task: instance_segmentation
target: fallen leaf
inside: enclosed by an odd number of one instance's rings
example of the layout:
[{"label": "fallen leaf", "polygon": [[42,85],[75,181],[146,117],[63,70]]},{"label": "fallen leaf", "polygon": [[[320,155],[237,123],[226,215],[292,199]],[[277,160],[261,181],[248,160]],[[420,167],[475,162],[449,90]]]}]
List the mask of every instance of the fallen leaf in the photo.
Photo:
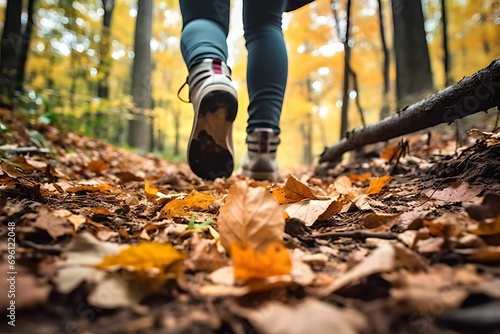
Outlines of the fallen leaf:
[{"label": "fallen leaf", "polygon": [[298,180],[296,177],[290,174],[288,178],[284,187],[279,189],[273,190],[272,193],[276,198],[280,204],[285,204],[294,203],[300,201],[304,199],[315,199],[313,200],[324,199],[315,195],[312,188]]},{"label": "fallen leaf", "polygon": [[391,176],[381,176],[383,177],[378,177],[371,180],[370,185],[366,192],[366,195],[372,195],[379,194],[384,188],[388,186],[389,182],[394,178]]},{"label": "fallen leaf", "polygon": [[100,174],[109,167],[108,166],[103,160],[93,160],[89,162],[86,167],[88,171],[98,174]]},{"label": "fallen leaf", "polygon": [[256,328],[259,333],[268,334],[292,334],[315,333],[331,333],[354,334],[364,332],[367,328],[367,321],[361,313],[350,308],[342,308],[311,298],[307,298],[294,305],[286,304],[275,301],[267,302],[258,307],[249,308],[233,305],[232,310],[240,316],[245,318]]},{"label": "fallen leaf", "polygon": [[304,221],[307,226],[311,226],[321,217],[326,220],[334,214],[340,212],[344,205],[342,201],[337,201],[337,199],[332,199],[326,200],[310,200],[306,199],[301,201],[283,206],[285,208],[284,211],[291,218],[295,218]]},{"label": "fallen leaf", "polygon": [[193,233],[191,240],[191,251],[187,260],[186,261],[186,267],[193,271],[203,271],[212,272],[220,268],[227,266],[228,262],[227,258],[217,250],[217,245],[216,240],[203,238],[199,233]]},{"label": "fallen leaf", "polygon": [[195,191],[181,199],[175,199],[169,202],[164,206],[163,211],[168,217],[182,217],[191,216],[194,211],[205,211],[209,210],[210,206],[216,199],[212,194],[205,194]]},{"label": "fallen leaf", "polygon": [[90,192],[111,193],[117,190],[114,186],[104,183],[100,183],[102,184],[87,184],[77,185],[66,189],[67,192],[72,193]]},{"label": "fallen leaf", "polygon": [[148,182],[145,182],[145,193],[147,198],[151,201],[155,200],[158,196],[157,197],[158,192],[157,188],[153,185]]},{"label": "fallen leaf", "polygon": [[430,189],[425,191],[424,193],[427,197],[449,203],[454,203],[466,201],[474,199],[482,190],[480,187],[472,187],[466,182],[454,182],[451,186],[443,189],[444,190],[435,191]]},{"label": "fallen leaf", "polygon": [[221,207],[218,219],[219,231],[222,245],[228,250],[231,244],[236,243],[243,248],[252,248],[258,251],[265,250],[270,243],[282,240],[285,225],[285,221],[277,199],[265,189],[261,187],[255,188],[250,187],[245,181],[238,181],[229,190],[225,205]]},{"label": "fallen leaf", "polygon": [[69,293],[75,289],[80,283],[87,280],[98,281],[105,276],[104,272],[93,267],[101,262],[106,255],[119,253],[120,250],[125,247],[118,244],[100,241],[87,232],[85,232],[77,235],[70,245],[65,259],[58,264],[59,269],[55,278],[56,288],[61,293]]},{"label": "fallen leaf", "polygon": [[474,252],[470,257],[470,259],[476,261],[481,262],[496,263],[500,263],[500,246],[487,246],[474,251]]},{"label": "fallen leaf", "polygon": [[56,216],[49,211],[49,209],[42,207],[39,211],[35,223],[32,225],[37,228],[45,231],[55,240],[62,236],[67,235],[73,233],[74,228],[67,218],[61,217]]},{"label": "fallen leaf", "polygon": [[241,247],[237,242],[231,244],[230,248],[231,252],[231,257],[234,268],[234,277],[236,281],[246,282],[257,279],[262,279],[274,276],[289,275],[292,268],[292,263],[289,252],[282,243],[278,242],[270,243],[264,251],[258,252],[251,247]]},{"label": "fallen leaf", "polygon": [[59,209],[61,210],[57,210],[53,211],[53,214],[57,217],[63,217],[67,219],[73,226],[75,231],[78,231],[79,227],[85,223],[86,223],[86,217],[82,215],[76,215],[67,210],[63,209]]},{"label": "fallen leaf", "polygon": [[393,245],[388,242],[381,242],[377,248],[373,252],[354,267],[339,277],[331,284],[320,291],[320,295],[328,295],[338,290],[363,278],[376,273],[382,273],[391,271],[395,268],[396,262],[396,252]]},{"label": "fallen leaf", "polygon": [[489,218],[493,218],[497,217],[497,220],[500,216],[500,195],[495,193],[489,192],[484,197],[480,204],[465,204],[464,207],[469,216],[474,219],[479,221],[483,221]]},{"label": "fallen leaf", "polygon": [[119,254],[107,255],[102,262],[95,266],[99,269],[125,269],[131,271],[145,271],[160,272],[175,262],[183,260],[185,257],[180,253],[170,244],[165,244],[149,242],[144,242],[137,245],[131,246],[122,250]]},{"label": "fallen leaf", "polygon": [[368,180],[368,179],[372,177],[372,174],[368,172],[367,173],[361,174],[356,174],[352,173],[348,175],[348,177],[351,181],[356,182],[364,182]]},{"label": "fallen leaf", "polygon": [[397,222],[401,214],[382,214],[370,213],[363,218],[362,222],[362,226],[370,230],[375,231],[381,231],[386,232],[390,230]]},{"label": "fallen leaf", "polygon": [[353,186],[351,181],[349,177],[348,177],[344,175],[337,177],[334,182],[334,187],[338,193],[339,193],[351,199],[361,194],[362,190],[362,189],[354,187]]}]

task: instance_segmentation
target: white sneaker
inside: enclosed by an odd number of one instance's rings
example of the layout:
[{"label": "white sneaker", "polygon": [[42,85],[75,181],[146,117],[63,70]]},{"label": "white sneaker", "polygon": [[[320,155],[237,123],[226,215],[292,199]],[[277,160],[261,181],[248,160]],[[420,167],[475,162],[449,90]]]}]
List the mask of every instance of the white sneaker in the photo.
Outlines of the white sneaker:
[{"label": "white sneaker", "polygon": [[251,133],[247,135],[246,144],[247,142],[247,153],[244,158],[242,168],[242,173],[244,176],[258,180],[268,180],[273,181],[277,179],[278,175],[278,163],[276,157],[277,146],[279,145],[280,141],[279,137],[272,129],[258,128]]},{"label": "white sneaker", "polygon": [[189,140],[187,158],[192,171],[201,178],[213,180],[219,177],[228,177],[232,174],[234,167],[234,158],[232,138],[232,124],[236,117],[238,104],[236,91],[231,82],[231,72],[228,66],[219,58],[206,59],[192,68],[187,79],[190,91],[189,96],[195,112],[193,126]]}]

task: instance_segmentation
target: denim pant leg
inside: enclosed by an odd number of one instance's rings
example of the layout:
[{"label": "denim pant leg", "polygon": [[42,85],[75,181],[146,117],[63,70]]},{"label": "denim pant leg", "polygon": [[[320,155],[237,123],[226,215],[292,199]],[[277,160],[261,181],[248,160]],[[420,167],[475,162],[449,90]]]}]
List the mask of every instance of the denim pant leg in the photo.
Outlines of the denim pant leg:
[{"label": "denim pant leg", "polygon": [[280,133],[279,123],[286,86],[288,67],[287,53],[282,30],[282,16],[287,0],[243,0],[243,19],[246,43],[248,54],[247,83],[250,103],[248,108],[249,116],[247,131],[249,133],[260,127],[273,129],[275,133]]},{"label": "denim pant leg", "polygon": [[180,5],[183,21],[183,28],[181,36],[181,51],[185,62],[189,70],[194,65],[208,58],[219,58],[226,62],[228,53],[226,41],[229,27],[230,0],[180,0]]}]

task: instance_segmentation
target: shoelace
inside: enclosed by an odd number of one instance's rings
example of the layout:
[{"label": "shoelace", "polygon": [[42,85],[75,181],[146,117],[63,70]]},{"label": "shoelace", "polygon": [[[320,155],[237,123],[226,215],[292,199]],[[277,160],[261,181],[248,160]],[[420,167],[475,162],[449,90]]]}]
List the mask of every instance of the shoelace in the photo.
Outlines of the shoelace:
[{"label": "shoelace", "polygon": [[186,78],[186,80],[184,84],[180,87],[177,93],[177,95],[178,99],[185,103],[191,103],[190,97],[188,100],[183,99],[180,94],[181,94],[182,91],[187,84],[188,86],[188,78]]}]

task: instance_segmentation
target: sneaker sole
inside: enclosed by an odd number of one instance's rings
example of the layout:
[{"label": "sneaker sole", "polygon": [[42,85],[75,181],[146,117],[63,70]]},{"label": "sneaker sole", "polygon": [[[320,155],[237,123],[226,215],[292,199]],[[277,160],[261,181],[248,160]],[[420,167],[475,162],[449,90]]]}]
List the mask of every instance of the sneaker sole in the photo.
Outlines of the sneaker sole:
[{"label": "sneaker sole", "polygon": [[236,117],[238,104],[234,91],[229,87],[225,85],[211,85],[200,103],[199,108],[195,109],[199,111],[195,116],[193,127],[189,141],[188,150],[188,162],[193,172],[200,177],[204,179],[213,180],[220,177],[229,177],[232,173],[234,169],[234,163],[231,133],[232,125]]}]

